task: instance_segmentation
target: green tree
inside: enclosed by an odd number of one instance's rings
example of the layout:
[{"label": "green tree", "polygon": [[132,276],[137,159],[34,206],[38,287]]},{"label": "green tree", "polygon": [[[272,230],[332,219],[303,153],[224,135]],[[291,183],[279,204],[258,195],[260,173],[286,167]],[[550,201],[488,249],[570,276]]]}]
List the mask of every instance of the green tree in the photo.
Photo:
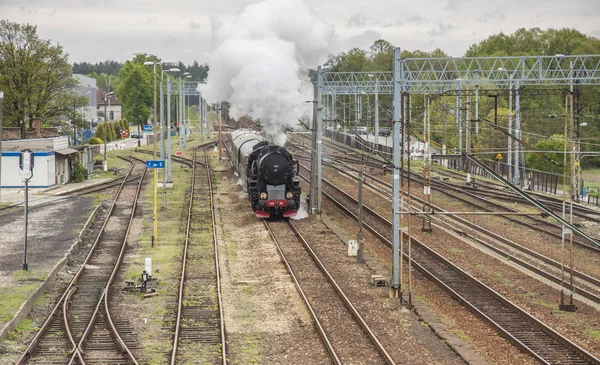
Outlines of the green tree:
[{"label": "green tree", "polygon": [[72,76],[72,71],[68,60],[68,56],[60,45],[54,45],[48,40],[39,39],[36,26],[14,23],[7,20],[0,20],[0,90],[5,92],[4,109],[4,126],[21,127],[21,136],[25,139],[25,133],[28,127],[27,122],[35,118],[40,118],[53,125],[57,125],[61,119],[76,119],[76,109],[87,104],[87,97],[77,97],[73,92],[78,83]]},{"label": "green tree", "polygon": [[142,123],[148,119],[150,115],[150,108],[153,103],[153,81],[152,68],[142,65],[145,60],[145,56],[138,56],[132,61],[127,61],[121,69],[119,75],[120,83],[116,91],[119,98],[122,102],[123,114],[128,120],[134,124],[138,124]]},{"label": "green tree", "polygon": [[[534,149],[538,151],[544,151],[540,153],[531,153],[527,154],[526,161],[529,168],[556,173],[563,173],[564,152],[563,135],[557,135],[552,136],[548,139],[543,139],[534,144]],[[557,151],[555,152],[549,152],[551,151]]]}]

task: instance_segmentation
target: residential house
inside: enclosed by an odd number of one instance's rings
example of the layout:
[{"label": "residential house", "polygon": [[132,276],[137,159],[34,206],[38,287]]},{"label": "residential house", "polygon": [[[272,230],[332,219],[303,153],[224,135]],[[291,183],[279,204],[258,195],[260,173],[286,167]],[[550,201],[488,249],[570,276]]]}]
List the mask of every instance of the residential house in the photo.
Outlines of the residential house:
[{"label": "residential house", "polygon": [[99,87],[97,95],[97,108],[98,116],[101,120],[106,121],[106,120],[113,121],[120,120],[122,117],[122,111],[121,113],[122,103],[118,99],[115,94],[108,95],[108,97],[105,96],[109,93],[104,89]]}]

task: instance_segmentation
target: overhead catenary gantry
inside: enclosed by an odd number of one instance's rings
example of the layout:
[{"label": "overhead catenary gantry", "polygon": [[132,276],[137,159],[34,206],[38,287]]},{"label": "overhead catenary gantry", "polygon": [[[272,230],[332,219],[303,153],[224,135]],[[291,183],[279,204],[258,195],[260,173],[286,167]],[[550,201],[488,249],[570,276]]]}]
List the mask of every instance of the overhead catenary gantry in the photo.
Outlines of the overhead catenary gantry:
[{"label": "overhead catenary gantry", "polygon": [[[563,55],[546,56],[500,57],[430,58],[400,58],[400,48],[394,48],[394,67],[392,72],[329,72],[320,67],[317,71],[317,152],[318,168],[316,186],[317,193],[316,212],[321,214],[322,208],[321,182],[322,178],[321,166],[323,106],[329,105],[323,99],[340,95],[365,94],[369,95],[389,94],[393,95],[393,122],[411,122],[406,111],[410,105],[410,94],[442,95],[456,92],[458,101],[462,93],[475,96],[475,122],[479,122],[479,92],[492,89],[501,90],[510,90],[515,99],[514,125],[512,134],[515,151],[513,179],[517,186],[520,180],[519,173],[518,140],[521,134],[519,89],[524,86],[542,86],[546,87],[570,85],[572,90],[572,85],[600,85],[600,55],[567,56]],[[391,288],[398,288],[400,284],[399,275],[399,264],[400,250],[399,243],[400,187],[400,123],[393,123],[393,228],[393,265],[391,283]],[[462,110],[457,106],[456,120],[460,131],[462,128]],[[461,141],[458,151],[462,153],[462,136],[458,136]],[[376,137],[379,128],[376,117]]]}]

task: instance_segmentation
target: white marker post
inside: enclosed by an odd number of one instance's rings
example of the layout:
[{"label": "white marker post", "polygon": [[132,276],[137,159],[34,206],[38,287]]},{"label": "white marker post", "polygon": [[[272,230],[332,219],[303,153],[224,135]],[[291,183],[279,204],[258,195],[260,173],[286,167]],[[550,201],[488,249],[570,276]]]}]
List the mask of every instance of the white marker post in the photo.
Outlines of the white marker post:
[{"label": "white marker post", "polygon": [[19,162],[19,166],[21,170],[21,173],[25,188],[24,216],[24,249],[23,268],[24,272],[28,270],[27,255],[27,243],[28,215],[28,181],[32,178],[33,174],[34,162],[34,152],[28,149],[26,149],[21,151]]}]

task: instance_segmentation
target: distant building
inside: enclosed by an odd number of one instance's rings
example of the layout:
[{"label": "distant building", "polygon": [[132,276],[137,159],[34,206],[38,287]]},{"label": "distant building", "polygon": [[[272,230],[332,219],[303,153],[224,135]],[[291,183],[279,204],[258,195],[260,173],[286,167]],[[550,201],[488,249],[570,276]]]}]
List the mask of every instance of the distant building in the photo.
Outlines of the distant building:
[{"label": "distant building", "polygon": [[90,128],[96,127],[98,122],[97,103],[97,95],[98,91],[96,81],[94,78],[79,74],[74,74],[73,77],[79,81],[79,86],[77,89],[76,93],[81,96],[84,96],[88,98],[88,105],[80,109],[80,111],[84,116],[84,117],[89,123]]},{"label": "distant building", "polygon": [[[121,111],[122,103],[118,99],[115,94],[109,95],[105,103],[105,96],[108,92],[104,89],[100,88],[99,87],[97,97],[97,109],[98,117],[103,121],[113,121],[119,120],[123,117]],[[106,109],[106,115],[104,114]]]}]

